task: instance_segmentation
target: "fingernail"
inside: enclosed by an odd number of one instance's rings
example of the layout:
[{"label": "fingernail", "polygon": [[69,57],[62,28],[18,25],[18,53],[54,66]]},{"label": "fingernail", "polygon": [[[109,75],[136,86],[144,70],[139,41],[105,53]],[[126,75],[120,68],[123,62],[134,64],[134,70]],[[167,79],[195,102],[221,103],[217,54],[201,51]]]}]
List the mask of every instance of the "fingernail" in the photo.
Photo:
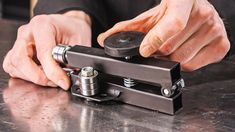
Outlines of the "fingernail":
[{"label": "fingernail", "polygon": [[140,54],[144,57],[149,57],[154,51],[151,46],[146,45],[145,47],[144,45],[144,47],[140,49]]},{"label": "fingernail", "polygon": [[65,80],[60,80],[59,79],[58,84],[62,89],[67,90],[69,89],[69,87]]},{"label": "fingernail", "polygon": [[47,85],[53,87],[58,87],[56,84],[51,81],[48,81]]}]

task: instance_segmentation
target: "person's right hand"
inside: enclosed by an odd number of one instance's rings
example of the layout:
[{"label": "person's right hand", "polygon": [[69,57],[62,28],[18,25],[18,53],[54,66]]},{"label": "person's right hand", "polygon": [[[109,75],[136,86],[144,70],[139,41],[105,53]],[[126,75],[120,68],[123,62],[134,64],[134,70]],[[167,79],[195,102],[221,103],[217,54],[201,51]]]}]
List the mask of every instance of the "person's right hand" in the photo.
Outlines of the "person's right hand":
[{"label": "person's right hand", "polygon": [[4,60],[3,65],[3,69],[13,77],[18,78],[24,79],[43,86],[50,86],[55,87],[59,86],[66,90],[69,88],[70,84],[69,78],[63,70],[59,65],[52,57],[52,51],[56,44],[68,44],[70,45],[81,44],[84,46],[91,46],[91,22],[89,16],[84,13],[80,11],[71,11],[61,15],[57,14],[49,15],[44,15],[34,16],[28,24],[21,26],[18,30],[17,38],[13,47],[7,54]]}]

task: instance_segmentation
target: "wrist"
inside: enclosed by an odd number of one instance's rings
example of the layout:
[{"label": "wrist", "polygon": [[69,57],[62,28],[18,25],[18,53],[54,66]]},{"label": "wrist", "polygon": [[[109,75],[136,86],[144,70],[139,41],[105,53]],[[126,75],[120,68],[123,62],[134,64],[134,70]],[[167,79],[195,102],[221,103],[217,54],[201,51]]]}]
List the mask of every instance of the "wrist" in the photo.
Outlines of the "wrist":
[{"label": "wrist", "polygon": [[91,26],[92,23],[91,20],[90,16],[86,13],[84,11],[72,10],[73,11],[68,11],[63,14],[63,15],[75,18],[83,20],[88,24]]}]

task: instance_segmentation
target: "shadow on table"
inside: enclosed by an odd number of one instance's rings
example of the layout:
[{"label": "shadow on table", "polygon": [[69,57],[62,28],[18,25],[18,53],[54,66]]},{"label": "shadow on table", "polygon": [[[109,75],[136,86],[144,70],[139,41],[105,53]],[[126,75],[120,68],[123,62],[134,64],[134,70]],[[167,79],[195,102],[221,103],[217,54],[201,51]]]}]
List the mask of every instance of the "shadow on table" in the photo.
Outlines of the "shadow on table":
[{"label": "shadow on table", "polygon": [[211,64],[198,70],[192,72],[182,73],[183,78],[185,79],[186,87],[198,85],[206,83],[211,83],[215,82],[228,80],[235,79],[235,59],[233,60],[229,60],[218,62],[220,63]]}]

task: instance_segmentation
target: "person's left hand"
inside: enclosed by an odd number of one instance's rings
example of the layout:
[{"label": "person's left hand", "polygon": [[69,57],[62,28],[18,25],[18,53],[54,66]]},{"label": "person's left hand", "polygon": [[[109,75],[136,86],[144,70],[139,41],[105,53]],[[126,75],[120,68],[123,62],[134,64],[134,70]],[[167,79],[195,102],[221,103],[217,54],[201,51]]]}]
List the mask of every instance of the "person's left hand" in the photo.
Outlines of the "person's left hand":
[{"label": "person's left hand", "polygon": [[125,21],[118,23],[112,28],[99,36],[98,41],[101,46],[103,46],[104,39],[113,34],[118,32],[125,31],[139,31],[143,32],[147,34],[141,44],[140,49],[140,54],[144,57],[148,57],[152,55],[162,58],[174,61],[180,62],[182,70],[187,71],[192,71],[202,67],[211,63],[217,62],[223,59],[226,54],[230,48],[230,43],[228,39],[224,24],[222,20],[213,6],[206,0],[162,0],[161,4],[141,14],[135,18],[131,20]]}]

